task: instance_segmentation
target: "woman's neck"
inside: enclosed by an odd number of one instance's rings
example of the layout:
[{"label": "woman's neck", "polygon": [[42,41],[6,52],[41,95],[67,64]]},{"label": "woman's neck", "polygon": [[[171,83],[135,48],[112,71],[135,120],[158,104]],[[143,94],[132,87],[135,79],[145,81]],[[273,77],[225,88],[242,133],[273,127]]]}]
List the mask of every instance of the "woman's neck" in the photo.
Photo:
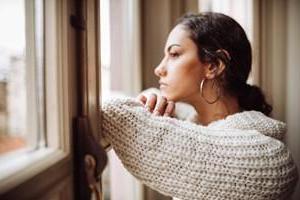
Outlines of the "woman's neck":
[{"label": "woman's neck", "polygon": [[240,109],[237,98],[229,96],[222,96],[216,103],[212,104],[207,103],[204,99],[197,99],[199,100],[192,103],[191,103],[197,112],[198,116],[198,122],[203,125],[205,125],[205,126],[214,121],[226,118],[229,115],[236,114],[234,113],[240,112]]}]

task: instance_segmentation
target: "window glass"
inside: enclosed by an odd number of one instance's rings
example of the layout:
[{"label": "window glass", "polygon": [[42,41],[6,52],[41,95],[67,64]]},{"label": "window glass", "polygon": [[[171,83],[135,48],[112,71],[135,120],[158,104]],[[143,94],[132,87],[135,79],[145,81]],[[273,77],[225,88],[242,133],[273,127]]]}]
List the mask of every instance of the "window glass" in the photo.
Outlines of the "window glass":
[{"label": "window glass", "polygon": [[18,151],[24,151],[33,150],[45,145],[44,138],[44,92],[43,35],[43,6],[41,0],[32,1],[20,0],[0,0],[0,25],[1,29],[0,34],[0,158],[0,162],[7,162],[2,158]]}]

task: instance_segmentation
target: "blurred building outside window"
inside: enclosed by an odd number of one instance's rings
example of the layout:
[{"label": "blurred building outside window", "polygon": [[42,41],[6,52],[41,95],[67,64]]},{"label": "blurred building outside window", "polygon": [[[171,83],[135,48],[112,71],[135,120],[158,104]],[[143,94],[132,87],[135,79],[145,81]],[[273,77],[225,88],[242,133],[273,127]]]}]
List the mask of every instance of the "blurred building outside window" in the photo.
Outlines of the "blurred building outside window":
[{"label": "blurred building outside window", "polygon": [[43,9],[42,1],[38,0],[34,1],[16,0],[12,1],[8,0],[2,0],[0,3],[0,26],[2,27],[0,33],[0,164],[9,160],[14,154],[18,155],[17,151],[25,152],[40,148],[45,145],[44,139],[43,120],[43,98],[44,94],[43,57]]}]

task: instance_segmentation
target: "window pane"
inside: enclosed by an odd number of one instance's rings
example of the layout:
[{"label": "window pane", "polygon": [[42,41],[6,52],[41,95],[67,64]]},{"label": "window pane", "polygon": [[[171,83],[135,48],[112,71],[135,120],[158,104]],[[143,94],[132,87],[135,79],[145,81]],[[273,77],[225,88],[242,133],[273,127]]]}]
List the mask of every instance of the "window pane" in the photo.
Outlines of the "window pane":
[{"label": "window pane", "polygon": [[44,145],[43,138],[44,133],[43,122],[44,109],[43,94],[44,89],[43,62],[43,7],[41,1],[13,0],[1,0],[0,5],[0,25],[1,29],[0,34],[0,157],[18,149],[35,149]]}]

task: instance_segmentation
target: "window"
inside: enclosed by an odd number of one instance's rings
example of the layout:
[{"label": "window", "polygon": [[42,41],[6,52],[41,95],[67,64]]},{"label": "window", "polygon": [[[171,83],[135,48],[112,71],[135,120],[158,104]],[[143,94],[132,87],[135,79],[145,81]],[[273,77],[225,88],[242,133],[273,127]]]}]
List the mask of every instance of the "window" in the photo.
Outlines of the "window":
[{"label": "window", "polygon": [[[9,1],[1,1],[0,14],[0,25],[2,28],[0,34],[0,69],[1,73],[0,80],[0,101],[1,99],[0,114],[1,125],[0,130],[0,157],[17,150],[24,149],[30,150],[39,148],[45,145],[43,137],[44,132],[43,127],[43,79],[43,38],[42,40],[43,30],[42,17],[43,13],[41,1],[36,1],[35,12],[32,14],[27,12],[32,8],[25,9],[25,0]],[[35,49],[34,53],[30,53],[30,49]],[[33,19],[35,20],[35,25],[31,24]]]},{"label": "window", "polygon": [[[67,32],[69,25],[66,21],[69,7],[67,1],[19,0],[2,0],[0,4],[0,94],[0,199],[20,199],[20,195],[25,199],[39,199],[43,189],[51,191],[58,187],[62,183],[69,186],[65,193],[72,191],[71,179],[72,173],[70,169],[72,162],[70,155],[70,142],[71,118],[70,109],[75,109],[68,100],[71,93],[69,87],[69,77],[73,73],[68,73],[69,67],[68,56],[74,54],[68,53]],[[51,175],[51,180],[46,179]],[[19,192],[15,192],[16,186]]]},{"label": "window", "polygon": [[0,130],[0,162],[2,167],[10,161],[13,157],[40,149],[45,147],[44,133],[45,135],[44,118],[44,65],[43,61],[44,57],[43,48],[43,6],[42,1],[36,1],[32,3],[23,0],[11,1],[1,1],[0,16],[0,25],[2,28],[0,34],[0,60],[1,64],[0,91],[0,99],[1,103],[0,114],[1,125]]}]

